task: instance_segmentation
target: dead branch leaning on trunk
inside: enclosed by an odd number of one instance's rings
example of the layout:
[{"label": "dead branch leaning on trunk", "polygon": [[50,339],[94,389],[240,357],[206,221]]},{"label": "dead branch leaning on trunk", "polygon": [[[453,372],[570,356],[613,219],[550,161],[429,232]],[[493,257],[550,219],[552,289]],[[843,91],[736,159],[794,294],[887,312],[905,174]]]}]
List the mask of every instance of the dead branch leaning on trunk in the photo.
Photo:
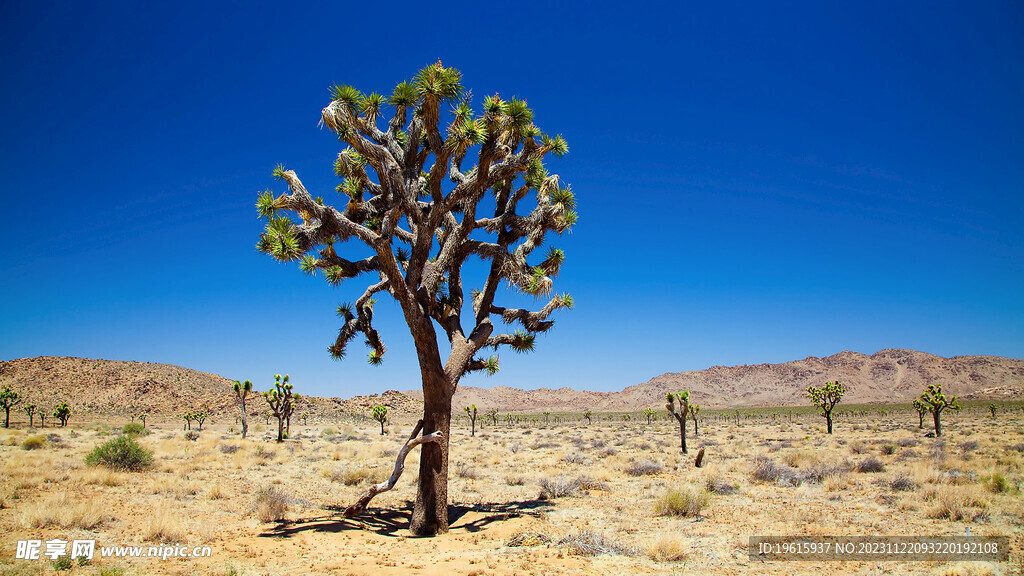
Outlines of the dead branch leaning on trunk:
[{"label": "dead branch leaning on trunk", "polygon": [[398,453],[393,473],[388,480],[370,487],[368,491],[359,498],[356,503],[346,508],[343,514],[343,518],[352,518],[364,512],[369,503],[376,495],[393,489],[404,470],[404,462],[411,449],[420,444],[438,441],[443,434],[439,431],[417,437],[423,427],[423,420],[420,420],[410,435],[408,440]]}]

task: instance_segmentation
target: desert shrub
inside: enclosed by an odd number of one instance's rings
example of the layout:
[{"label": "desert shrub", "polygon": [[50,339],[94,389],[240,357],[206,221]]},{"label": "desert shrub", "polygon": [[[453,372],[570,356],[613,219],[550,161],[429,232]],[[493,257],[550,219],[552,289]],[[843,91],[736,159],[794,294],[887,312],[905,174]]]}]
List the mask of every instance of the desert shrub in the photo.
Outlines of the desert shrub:
[{"label": "desert shrub", "polygon": [[526,547],[539,546],[551,543],[552,539],[550,536],[541,532],[531,531],[522,531],[514,535],[504,544],[509,547]]},{"label": "desert shrub", "polygon": [[662,496],[655,500],[654,507],[654,513],[659,516],[697,516],[709,502],[709,493],[705,490],[695,490],[688,488],[681,489],[671,489]]},{"label": "desert shrub", "polygon": [[863,442],[858,440],[851,443],[849,449],[852,454],[859,455],[867,453],[869,450],[868,446]]},{"label": "desert shrub", "polygon": [[796,470],[784,464],[780,464],[770,458],[763,456],[757,456],[754,460],[754,465],[751,474],[756,481],[774,483],[784,486],[794,486],[799,484],[800,480]]},{"label": "desert shrub", "polygon": [[581,488],[581,483],[579,478],[571,478],[564,476],[560,476],[553,479],[546,477],[542,477],[538,482],[541,489],[538,499],[545,500],[553,500],[558,498],[575,496]]},{"label": "desert shrub", "polygon": [[960,444],[960,448],[961,452],[966,453],[971,452],[975,450],[979,447],[979,442],[971,440],[972,441],[966,441]]},{"label": "desert shrub", "polygon": [[900,452],[896,459],[903,460],[910,459],[919,457],[921,455],[916,451],[912,449],[908,448]]},{"label": "desert shrub", "polygon": [[468,479],[479,479],[481,476],[477,469],[463,462],[461,462],[456,465],[456,475],[461,478]]},{"label": "desert shrub", "polygon": [[558,542],[559,547],[565,549],[568,554],[578,556],[595,556],[603,554],[619,554],[631,556],[637,555],[637,551],[633,548],[620,542],[615,541],[600,533],[589,531],[585,531],[574,534],[567,535]]},{"label": "desert shrub", "polygon": [[375,483],[382,481],[384,472],[380,469],[371,468],[362,466],[346,466],[333,471],[328,476],[331,481],[338,482],[348,486],[353,486],[364,482]]},{"label": "desert shrub", "polygon": [[519,475],[511,475],[505,477],[505,481],[506,485],[513,486],[522,486],[526,484],[527,480],[525,476]]},{"label": "desert shrub", "polygon": [[1009,447],[1010,450],[1013,450],[1019,452],[1024,453],[1024,443],[1019,443]]},{"label": "desert shrub", "polygon": [[132,436],[118,436],[94,448],[85,458],[85,463],[91,466],[102,465],[115,470],[132,471],[139,471],[149,468],[152,464],[153,451],[143,448]]},{"label": "desert shrub", "polygon": [[625,469],[626,473],[632,476],[652,475],[661,473],[664,467],[659,463],[649,460],[632,461]]},{"label": "desert shrub", "polygon": [[25,450],[32,450],[44,448],[46,446],[47,442],[46,436],[39,434],[41,435],[36,435],[30,436],[23,441],[20,446]]},{"label": "desert shrub", "polygon": [[574,452],[567,454],[562,458],[562,461],[568,464],[575,464],[584,465],[589,464],[592,462],[581,454]]},{"label": "desert shrub", "polygon": [[669,534],[661,534],[656,538],[648,542],[645,548],[648,558],[657,562],[675,562],[684,560],[688,557],[689,544],[677,534],[671,533]]},{"label": "desert shrub", "polygon": [[948,519],[954,521],[983,521],[987,516],[986,510],[990,503],[980,496],[976,489],[953,487],[942,487],[940,488],[931,488],[923,495],[925,500],[933,503],[926,511],[926,517],[934,519]]},{"label": "desert shrub", "polygon": [[275,455],[275,452],[266,448],[262,445],[257,445],[254,452],[255,456],[261,459],[266,460],[273,459]]},{"label": "desert shrub", "polygon": [[195,442],[199,437],[200,433],[198,431],[190,430],[185,432],[183,436],[186,440]]},{"label": "desert shrub", "polygon": [[798,481],[803,482],[820,483],[824,482],[827,478],[832,477],[840,480],[845,478],[850,469],[850,465],[846,462],[829,463],[821,462],[815,462],[815,463],[798,472]]},{"label": "desert shrub", "polygon": [[284,520],[289,507],[289,498],[285,492],[273,486],[266,486],[257,492],[254,506],[257,517],[263,523],[278,522]]},{"label": "desert shrub", "polygon": [[893,491],[912,491],[918,489],[918,483],[912,478],[902,473],[899,473],[893,478],[889,484],[890,489]]},{"label": "desert shrub", "polygon": [[986,489],[993,493],[1005,493],[1013,491],[1013,486],[1010,484],[1002,473],[996,472],[982,478],[982,482]]},{"label": "desert shrub", "polygon": [[730,495],[738,492],[738,486],[729,483],[717,477],[709,477],[706,482],[705,486],[706,492],[723,495]]},{"label": "desert shrub", "polygon": [[898,446],[906,448],[916,446],[920,443],[917,439],[911,438],[902,438],[896,441]]},{"label": "desert shrub", "polygon": [[227,454],[233,454],[242,449],[241,445],[235,444],[221,444],[217,447],[222,453]]},{"label": "desert shrub", "polygon": [[884,455],[890,455],[895,454],[896,446],[892,444],[884,444],[880,449],[880,453]]},{"label": "desert shrub", "polygon": [[872,456],[858,463],[855,470],[860,473],[872,473],[883,472],[885,469],[884,463],[879,459]]},{"label": "desert shrub", "polygon": [[131,422],[126,424],[122,428],[122,434],[136,436],[147,435],[151,432],[141,423],[137,422]]},{"label": "desert shrub", "polygon": [[610,456],[615,456],[618,452],[616,448],[612,447],[607,447],[597,455],[602,458]]}]

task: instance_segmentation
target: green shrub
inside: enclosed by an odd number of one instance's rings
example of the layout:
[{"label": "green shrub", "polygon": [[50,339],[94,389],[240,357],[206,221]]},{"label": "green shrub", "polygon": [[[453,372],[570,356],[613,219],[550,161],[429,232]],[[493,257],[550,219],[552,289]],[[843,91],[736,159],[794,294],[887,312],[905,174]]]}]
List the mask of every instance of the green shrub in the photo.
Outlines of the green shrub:
[{"label": "green shrub", "polygon": [[102,465],[115,470],[132,471],[138,471],[148,468],[152,463],[152,451],[145,449],[137,443],[133,436],[123,435],[108,441],[94,448],[85,458],[86,464],[91,466]]},{"label": "green shrub", "polygon": [[21,443],[21,448],[25,450],[33,450],[43,448],[47,445],[47,437],[41,434],[39,435],[30,436]]},{"label": "green shrub", "polygon": [[124,425],[122,429],[122,434],[127,435],[137,436],[144,435],[148,435],[149,431],[142,423],[136,422],[132,422]]}]

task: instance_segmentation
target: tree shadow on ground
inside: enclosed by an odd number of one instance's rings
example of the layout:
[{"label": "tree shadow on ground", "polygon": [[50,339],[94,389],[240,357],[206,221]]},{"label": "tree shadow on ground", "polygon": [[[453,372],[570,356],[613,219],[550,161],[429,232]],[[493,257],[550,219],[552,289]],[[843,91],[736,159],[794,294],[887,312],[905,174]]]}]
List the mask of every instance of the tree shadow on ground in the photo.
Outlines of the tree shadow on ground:
[{"label": "tree shadow on ground", "polygon": [[[321,508],[328,513],[316,516],[304,517],[278,523],[258,536],[263,537],[282,538],[309,531],[318,532],[370,531],[385,536],[410,536],[407,530],[413,512],[413,502],[407,501],[402,507],[393,509],[370,508],[357,518],[345,519],[340,516],[346,507],[338,506],[328,506]],[[534,499],[520,502],[488,503],[474,505],[458,504],[449,504],[449,526],[451,531],[477,532],[492,523],[522,516],[535,516],[551,508],[552,502]]]}]

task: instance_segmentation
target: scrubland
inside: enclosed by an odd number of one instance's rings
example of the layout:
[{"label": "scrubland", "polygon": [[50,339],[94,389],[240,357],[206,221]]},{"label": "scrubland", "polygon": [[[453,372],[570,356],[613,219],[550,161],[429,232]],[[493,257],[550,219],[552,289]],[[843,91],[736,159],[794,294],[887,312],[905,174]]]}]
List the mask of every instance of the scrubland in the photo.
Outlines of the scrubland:
[{"label": "scrubland", "polygon": [[[244,441],[230,422],[208,422],[196,440],[188,440],[177,424],[154,422],[137,443],[153,452],[151,465],[137,472],[85,465],[87,453],[119,434],[124,421],[111,419],[64,428],[0,430],[0,575],[60,574],[119,575],[447,574],[494,575],[527,574],[1011,574],[1024,572],[1022,525],[1024,521],[1024,436],[1020,411],[992,416],[977,413],[946,416],[943,438],[926,438],[914,412],[839,418],[834,435],[824,434],[824,421],[810,413],[791,418],[701,418],[699,436],[688,430],[688,455],[681,454],[675,421],[611,418],[589,423],[573,418],[478,426],[473,438],[465,421],[452,423],[449,489],[451,532],[434,538],[413,538],[405,529],[415,492],[418,450],[413,451],[398,487],[377,497],[363,517],[344,521],[339,512],[374,482],[385,480],[413,422],[393,424],[383,437],[376,422],[293,424],[290,442],[271,442],[272,427],[254,423]],[[751,535],[965,535],[1011,537],[1012,550],[1009,562],[765,562],[749,560],[746,546]],[[148,546],[163,543],[211,547],[211,556],[203,558],[95,558],[86,564],[14,559],[17,540],[88,539],[100,546]],[[698,449],[706,450],[702,469],[693,466]]]}]

